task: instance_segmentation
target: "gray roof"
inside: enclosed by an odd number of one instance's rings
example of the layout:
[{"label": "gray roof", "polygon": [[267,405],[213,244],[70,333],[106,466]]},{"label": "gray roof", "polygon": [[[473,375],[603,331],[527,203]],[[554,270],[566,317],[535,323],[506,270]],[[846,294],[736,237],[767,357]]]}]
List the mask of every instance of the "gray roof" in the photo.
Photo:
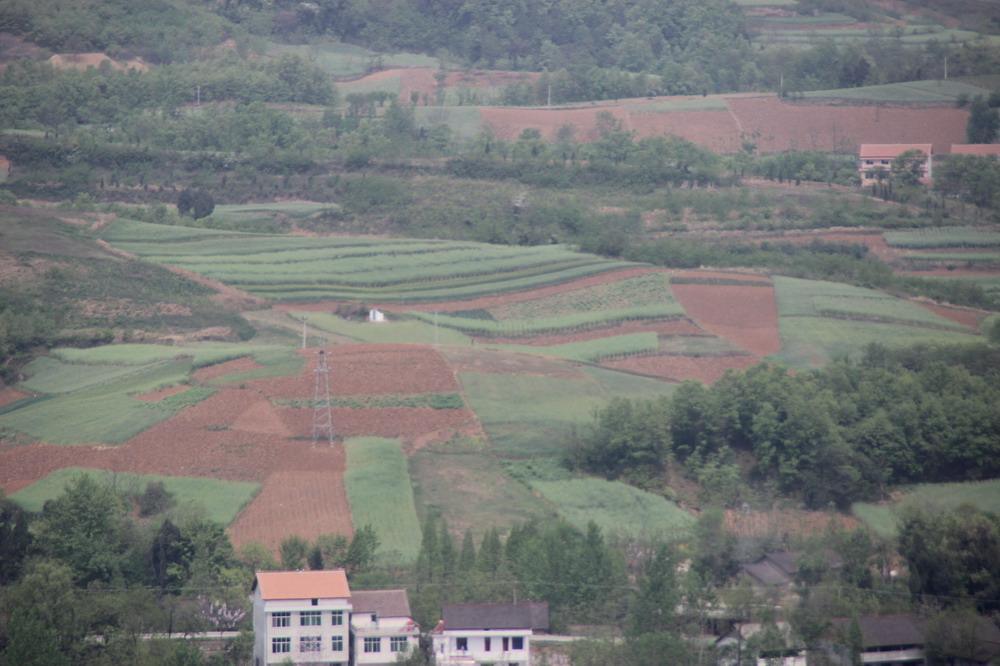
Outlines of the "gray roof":
[{"label": "gray roof", "polygon": [[352,591],[351,599],[352,603],[352,613],[375,613],[379,618],[398,617],[410,618],[411,615],[406,589],[388,589],[386,590],[368,590]]},{"label": "gray roof", "polygon": [[[753,579],[764,585],[784,585],[793,582],[799,570],[797,560],[801,553],[785,551],[769,552],[762,558],[756,562],[743,565],[743,571]],[[827,549],[823,553],[824,558],[831,569],[836,570],[843,566],[843,561],[840,555],[831,549]]]},{"label": "gray roof", "polygon": [[549,625],[548,612],[548,602],[523,602],[521,603],[495,604],[468,604],[446,605],[442,606],[442,618],[445,629],[450,630],[523,629],[546,631]]},{"label": "gray roof", "polygon": [[[913,645],[923,645],[924,639],[917,622],[911,615],[890,615],[886,616],[874,616],[857,618],[863,637],[863,647],[867,649],[892,646]],[[841,618],[831,620],[833,627],[844,634],[849,630],[853,619]]]}]

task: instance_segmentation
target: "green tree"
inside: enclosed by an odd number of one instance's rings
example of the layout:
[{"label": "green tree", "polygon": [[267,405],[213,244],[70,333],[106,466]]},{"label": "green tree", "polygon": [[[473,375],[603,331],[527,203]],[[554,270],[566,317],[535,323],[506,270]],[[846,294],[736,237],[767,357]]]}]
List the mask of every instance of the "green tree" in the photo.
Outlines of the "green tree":
[{"label": "green tree", "polygon": [[639,583],[638,593],[630,606],[628,620],[628,635],[632,637],[669,631],[674,628],[675,610],[680,598],[680,591],[676,573],[678,558],[675,550],[670,544],[660,544],[644,563],[644,574]]},{"label": "green tree", "polygon": [[966,136],[968,143],[977,144],[991,143],[996,139],[1000,130],[1000,110],[991,107],[987,99],[982,96],[977,96],[970,105],[970,113],[966,130]]},{"label": "green tree", "polygon": [[88,475],[81,475],[69,484],[63,494],[45,505],[36,529],[39,549],[49,556],[68,564],[72,569],[77,582],[83,585],[96,581],[109,582],[123,571],[123,557],[128,545],[125,532],[129,529],[126,500],[109,486],[100,484]]}]

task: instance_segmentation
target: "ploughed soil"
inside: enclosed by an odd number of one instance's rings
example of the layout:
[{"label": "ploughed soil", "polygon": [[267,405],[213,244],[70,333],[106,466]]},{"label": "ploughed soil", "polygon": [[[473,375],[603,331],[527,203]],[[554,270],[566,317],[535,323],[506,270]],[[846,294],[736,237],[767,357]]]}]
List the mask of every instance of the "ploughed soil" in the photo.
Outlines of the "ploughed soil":
[{"label": "ploughed soil", "polygon": [[[401,438],[409,450],[453,436],[457,432],[480,431],[475,415],[469,409],[433,409],[428,407],[332,408],[335,447],[323,440],[313,447],[314,409],[308,405],[315,392],[319,353],[315,349],[300,351],[308,360],[300,376],[251,380],[223,386],[216,394],[145,431],[120,446],[58,446],[37,442],[0,450],[0,485],[6,493],[14,492],[58,469],[75,466],[145,474],[212,478],[263,483],[261,491],[230,528],[236,546],[255,540],[275,548],[284,537],[296,534],[309,538],[321,533],[351,533],[350,512],[343,484],[344,456],[340,438],[370,435]],[[437,351],[425,345],[357,345],[340,345],[326,351],[332,395],[450,392],[461,390],[453,370]],[[258,367],[252,359],[239,359],[196,371],[196,384]],[[137,397],[143,400],[159,400],[174,391],[170,389]],[[10,401],[25,397],[11,389],[3,389],[0,398]]]},{"label": "ploughed soil", "polygon": [[734,279],[761,283],[752,285],[699,284],[671,282],[671,290],[690,318],[701,327],[760,357],[777,352],[781,347],[774,287],[770,280],[761,276],[753,276],[742,273],[711,272],[694,270],[675,273],[676,278],[717,279]]}]

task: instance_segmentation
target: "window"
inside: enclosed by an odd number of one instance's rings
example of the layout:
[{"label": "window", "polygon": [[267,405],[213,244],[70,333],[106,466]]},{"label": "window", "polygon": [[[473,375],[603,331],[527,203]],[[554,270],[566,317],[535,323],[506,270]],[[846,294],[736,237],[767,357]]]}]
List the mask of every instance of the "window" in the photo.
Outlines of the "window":
[{"label": "window", "polygon": [[314,606],[318,606],[318,600],[317,598],[313,598],[311,601],[311,605]]},{"label": "window", "polygon": [[337,652],[343,651],[343,636],[333,636],[331,643],[331,650]]},{"label": "window", "polygon": [[302,652],[321,652],[321,636],[301,636],[299,640],[299,650]]},{"label": "window", "polygon": [[337,626],[343,625],[343,611],[332,611],[331,615],[332,619],[332,625]]},{"label": "window", "polygon": [[300,626],[321,626],[321,611],[302,611],[300,614]]},{"label": "window", "polygon": [[509,651],[510,647],[509,646],[509,637],[503,637],[502,640],[502,651],[505,652]]},{"label": "window", "polygon": [[397,652],[406,651],[408,648],[408,637],[398,637],[394,636],[390,638],[390,652]]},{"label": "window", "polygon": [[291,650],[291,637],[276,637],[272,639],[272,653],[289,653]]},{"label": "window", "polygon": [[468,651],[468,639],[464,637],[456,638],[456,650],[461,651]]},{"label": "window", "polygon": [[373,613],[370,616],[371,620],[372,621],[370,622],[377,623],[377,614]]},{"label": "window", "polygon": [[286,627],[290,626],[290,612],[274,612],[272,614],[271,627]]},{"label": "window", "polygon": [[372,653],[381,651],[381,637],[365,637],[363,649],[365,653]]},{"label": "window", "polygon": [[510,649],[516,650],[520,650],[524,649],[524,637],[516,636],[511,638],[512,644],[512,648]]},{"label": "window", "polygon": [[489,637],[484,637],[484,651],[490,651],[491,649],[491,638]]}]

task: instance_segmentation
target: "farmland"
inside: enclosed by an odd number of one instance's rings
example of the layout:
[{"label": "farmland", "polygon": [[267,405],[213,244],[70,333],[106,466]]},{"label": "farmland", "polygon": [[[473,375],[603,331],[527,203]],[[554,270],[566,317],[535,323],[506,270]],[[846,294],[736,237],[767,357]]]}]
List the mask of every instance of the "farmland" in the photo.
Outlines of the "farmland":
[{"label": "farmland", "polygon": [[947,511],[966,503],[976,506],[983,511],[997,512],[1000,508],[1000,482],[994,480],[957,483],[922,484],[900,491],[895,502],[879,504],[857,503],[852,508],[852,512],[882,537],[891,538],[897,535],[899,522],[909,511],[918,510],[937,512]]}]

